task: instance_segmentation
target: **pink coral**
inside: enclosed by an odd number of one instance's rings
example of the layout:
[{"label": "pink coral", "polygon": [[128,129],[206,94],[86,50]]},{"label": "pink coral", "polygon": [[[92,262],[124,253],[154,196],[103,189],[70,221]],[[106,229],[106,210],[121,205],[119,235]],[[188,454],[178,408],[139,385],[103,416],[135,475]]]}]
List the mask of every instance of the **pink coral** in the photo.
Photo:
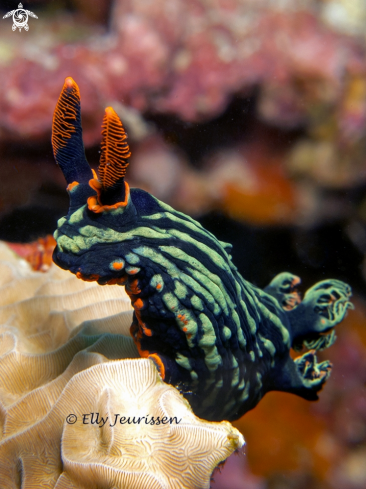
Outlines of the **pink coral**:
[{"label": "pink coral", "polygon": [[[78,79],[87,102],[83,108],[89,122],[89,129],[85,130],[88,144],[96,141],[95,119],[105,101],[97,94],[103,85],[103,98],[121,100],[143,111],[150,110],[176,113],[183,119],[194,121],[211,117],[223,111],[231,94],[236,92],[250,89],[257,84],[264,86],[263,117],[281,125],[283,120],[289,125],[298,123],[308,116],[308,107],[317,102],[337,104],[337,98],[345,85],[344,75],[366,71],[366,60],[356,42],[347,37],[330,31],[310,12],[299,9],[293,12],[278,10],[245,0],[210,2],[171,0],[168,5],[162,0],[153,2],[129,1],[115,1],[111,16],[111,29],[110,33],[71,43],[65,43],[53,25],[56,37],[50,47],[40,46],[38,37],[32,38],[25,54],[21,55],[22,44],[17,45],[10,60],[0,69],[2,126],[15,135],[39,136],[47,132],[54,100],[58,90],[58,80],[70,74]],[[288,98],[283,107],[283,93],[289,90],[297,93],[296,101]],[[282,110],[269,109],[268,97],[275,98],[271,105],[282,104]],[[41,30],[48,36],[50,28],[44,23]],[[30,55],[38,49],[41,56]],[[298,96],[303,98],[299,106]]]}]

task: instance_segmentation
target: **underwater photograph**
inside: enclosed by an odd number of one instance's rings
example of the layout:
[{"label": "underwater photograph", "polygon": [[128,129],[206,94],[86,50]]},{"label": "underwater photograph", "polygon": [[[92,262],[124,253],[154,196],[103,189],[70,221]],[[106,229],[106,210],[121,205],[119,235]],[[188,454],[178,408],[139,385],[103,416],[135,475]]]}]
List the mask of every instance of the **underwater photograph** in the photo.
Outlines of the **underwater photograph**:
[{"label": "underwater photograph", "polygon": [[0,11],[0,489],[366,489],[366,0],[28,0],[1,0]]}]

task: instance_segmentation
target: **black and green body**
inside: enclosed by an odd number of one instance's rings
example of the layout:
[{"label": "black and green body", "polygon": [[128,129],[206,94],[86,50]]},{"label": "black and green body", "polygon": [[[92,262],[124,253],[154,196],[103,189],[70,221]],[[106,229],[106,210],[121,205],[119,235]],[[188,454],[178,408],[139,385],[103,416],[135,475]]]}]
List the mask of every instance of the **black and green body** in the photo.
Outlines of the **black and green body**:
[{"label": "black and green body", "polygon": [[[192,218],[175,210],[143,190],[129,189],[123,177],[113,187],[123,203],[115,206],[103,203],[103,191],[111,193],[111,188],[98,190],[98,183],[76,182],[69,181],[70,213],[60,220],[55,236],[57,244],[54,254],[54,262],[85,280],[97,280],[99,284],[123,285],[130,296],[134,311],[131,331],[141,355],[150,357],[156,364],[165,380],[179,388],[189,401],[196,414],[209,420],[236,419],[256,405],[266,392],[273,390],[291,392],[310,400],[317,399],[317,394],[330,373],[330,362],[316,363],[315,350],[329,346],[335,338],[332,328],[343,319],[350,304],[351,287],[338,280],[323,281],[308,290],[301,303],[295,289],[300,279],[288,273],[278,275],[264,291],[247,282],[232,263],[230,253],[231,245],[221,242]],[[290,347],[304,347],[312,350],[294,360],[290,356]],[[63,161],[60,165],[65,175],[70,172]],[[81,135],[76,131],[78,143],[82,147]],[[65,144],[75,144],[70,137]]]}]

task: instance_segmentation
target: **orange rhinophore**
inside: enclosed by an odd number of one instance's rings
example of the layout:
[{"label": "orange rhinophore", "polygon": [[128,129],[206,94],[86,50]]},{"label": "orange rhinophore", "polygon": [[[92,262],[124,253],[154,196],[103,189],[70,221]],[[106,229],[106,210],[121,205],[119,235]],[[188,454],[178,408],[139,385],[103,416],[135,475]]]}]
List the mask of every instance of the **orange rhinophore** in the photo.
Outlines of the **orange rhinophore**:
[{"label": "orange rhinophore", "polygon": [[[68,184],[70,192],[74,187],[74,182],[81,184],[87,184],[93,175],[89,165],[85,157],[85,152],[82,137],[80,102],[80,94],[78,86],[71,77],[66,77],[61,93],[54,112],[52,130],[52,141],[53,151],[56,162],[60,167]],[[81,192],[76,192],[77,196]],[[79,190],[83,188],[82,185]]]},{"label": "orange rhinophore", "polygon": [[106,107],[102,127],[102,134],[101,153],[99,169],[99,179],[104,189],[111,187],[121,180],[125,175],[128,164],[128,159],[131,155],[127,140],[127,136],[121,121],[112,107]]},{"label": "orange rhinophore", "polygon": [[76,122],[78,118],[78,113],[80,105],[80,95],[79,88],[71,77],[67,77],[54,112],[53,119],[52,142],[55,158],[58,150],[65,147],[68,141],[76,131]]}]

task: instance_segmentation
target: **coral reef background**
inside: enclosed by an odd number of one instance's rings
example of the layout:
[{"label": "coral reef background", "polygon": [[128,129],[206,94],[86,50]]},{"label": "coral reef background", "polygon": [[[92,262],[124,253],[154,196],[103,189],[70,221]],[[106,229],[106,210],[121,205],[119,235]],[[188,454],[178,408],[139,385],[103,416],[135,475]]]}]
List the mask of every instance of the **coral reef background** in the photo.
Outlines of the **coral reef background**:
[{"label": "coral reef background", "polygon": [[[284,394],[270,393],[255,410],[236,423],[247,441],[246,456],[232,456],[211,487],[218,489],[286,489],[290,488],[355,489],[366,487],[366,422],[366,307],[365,303],[366,257],[366,12],[364,0],[151,0],[57,0],[50,2],[39,0],[23,4],[39,18],[29,20],[29,32],[12,31],[10,19],[0,19],[0,239],[16,242],[29,242],[54,231],[57,219],[68,211],[63,178],[53,160],[50,139],[52,113],[65,76],[76,78],[82,91],[83,126],[88,159],[95,168],[99,158],[100,122],[105,105],[113,105],[127,129],[133,156],[130,172],[133,185],[147,189],[158,198],[197,218],[220,239],[234,244],[233,260],[245,278],[262,287],[283,269],[304,278],[304,287],[327,276],[350,282],[356,294],[356,307],[339,330],[337,343],[327,352],[334,364],[333,374],[317,403],[311,404]],[[17,1],[4,0],[0,7],[1,17],[16,7]]]}]

